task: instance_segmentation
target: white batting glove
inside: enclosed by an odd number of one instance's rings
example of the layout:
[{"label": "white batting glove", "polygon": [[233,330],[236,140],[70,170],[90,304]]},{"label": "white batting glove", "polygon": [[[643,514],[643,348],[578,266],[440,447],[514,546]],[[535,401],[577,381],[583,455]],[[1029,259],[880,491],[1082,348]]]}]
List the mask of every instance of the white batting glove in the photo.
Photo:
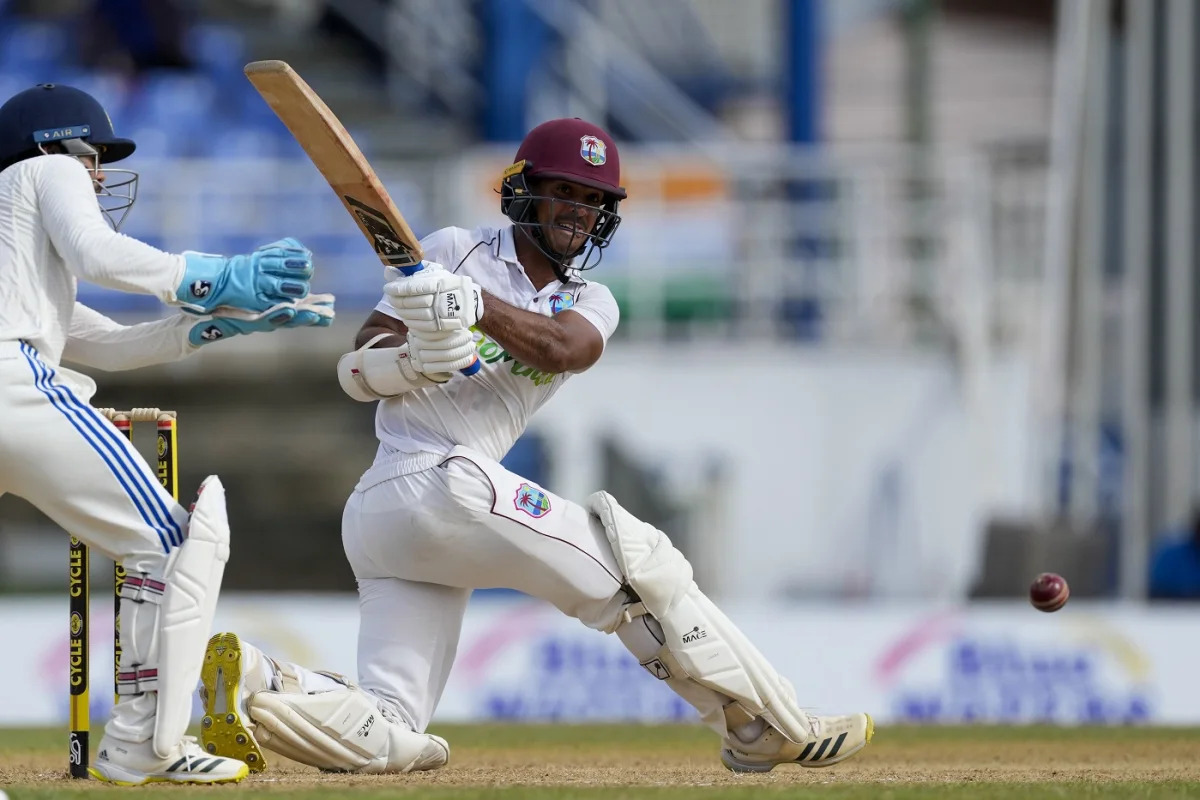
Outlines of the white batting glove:
[{"label": "white batting glove", "polygon": [[423,271],[413,276],[391,281],[383,287],[388,300],[408,329],[419,333],[438,334],[467,329],[476,324],[483,313],[483,302],[481,288],[468,276],[444,272],[429,274]]},{"label": "white batting glove", "polygon": [[468,366],[475,360],[475,346],[472,335],[469,330],[463,329],[440,335],[421,334],[410,330],[407,336],[409,361],[416,371],[438,382],[443,382],[450,378],[450,374]]}]

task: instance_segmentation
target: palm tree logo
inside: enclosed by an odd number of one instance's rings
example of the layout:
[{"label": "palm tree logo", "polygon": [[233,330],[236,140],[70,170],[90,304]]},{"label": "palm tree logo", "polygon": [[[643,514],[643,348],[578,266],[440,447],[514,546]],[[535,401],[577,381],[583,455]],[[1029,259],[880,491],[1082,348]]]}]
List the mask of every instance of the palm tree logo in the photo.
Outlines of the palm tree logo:
[{"label": "palm tree logo", "polygon": [[514,501],[515,508],[534,518],[540,518],[549,512],[551,508],[549,499],[543,491],[528,483],[522,482],[518,489]]},{"label": "palm tree logo", "polygon": [[552,314],[556,314],[573,306],[573,297],[571,293],[567,292],[555,292],[549,296],[549,307]]}]

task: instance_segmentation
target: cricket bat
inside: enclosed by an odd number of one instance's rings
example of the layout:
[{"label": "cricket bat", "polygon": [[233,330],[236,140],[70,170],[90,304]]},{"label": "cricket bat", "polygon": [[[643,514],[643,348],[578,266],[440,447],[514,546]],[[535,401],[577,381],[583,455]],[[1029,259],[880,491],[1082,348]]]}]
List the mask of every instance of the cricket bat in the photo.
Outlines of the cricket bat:
[{"label": "cricket bat", "polygon": [[[371,245],[382,264],[399,269],[406,276],[422,270],[423,251],[418,240],[361,151],[343,125],[315,92],[286,62],[275,60],[250,62],[244,69],[247,78],[291,133],[329,184]],[[477,358],[471,365],[459,371],[471,376],[482,366]]]}]

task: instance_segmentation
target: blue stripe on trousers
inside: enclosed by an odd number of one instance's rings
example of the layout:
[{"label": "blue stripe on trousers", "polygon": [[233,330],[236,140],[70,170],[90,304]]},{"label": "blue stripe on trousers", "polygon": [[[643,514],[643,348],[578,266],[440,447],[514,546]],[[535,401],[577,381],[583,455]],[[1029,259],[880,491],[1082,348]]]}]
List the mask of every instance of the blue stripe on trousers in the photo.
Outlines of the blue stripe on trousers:
[{"label": "blue stripe on trousers", "polygon": [[82,404],[67,387],[53,384],[54,370],[39,359],[35,349],[22,341],[22,350],[34,373],[36,386],[95,450],[119,482],[147,525],[156,531],[165,552],[170,552],[171,546],[182,543],[182,532],[157,494],[140,465],[132,461],[126,449],[128,445],[111,425],[89,406]]}]

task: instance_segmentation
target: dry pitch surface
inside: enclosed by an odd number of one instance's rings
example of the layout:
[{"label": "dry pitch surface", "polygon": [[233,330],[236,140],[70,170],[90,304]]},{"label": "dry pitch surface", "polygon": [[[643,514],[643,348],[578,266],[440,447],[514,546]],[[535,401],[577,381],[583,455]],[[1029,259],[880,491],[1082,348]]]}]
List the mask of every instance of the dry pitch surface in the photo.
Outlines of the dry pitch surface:
[{"label": "dry pitch surface", "polygon": [[767,775],[735,776],[724,770],[716,759],[715,738],[701,727],[487,725],[434,727],[452,743],[451,765],[433,773],[390,776],[327,775],[277,758],[270,769],[236,786],[208,787],[151,786],[132,790],[65,778],[65,730],[0,731],[0,787],[14,800],[131,792],[134,796],[202,793],[207,798],[269,793],[272,798],[436,798],[443,800],[487,798],[573,799],[818,797],[823,798],[937,798],[967,796],[974,798],[1200,798],[1200,730],[1129,728],[1083,729],[1017,728],[881,728],[868,750],[845,764],[822,770],[779,768]]}]

